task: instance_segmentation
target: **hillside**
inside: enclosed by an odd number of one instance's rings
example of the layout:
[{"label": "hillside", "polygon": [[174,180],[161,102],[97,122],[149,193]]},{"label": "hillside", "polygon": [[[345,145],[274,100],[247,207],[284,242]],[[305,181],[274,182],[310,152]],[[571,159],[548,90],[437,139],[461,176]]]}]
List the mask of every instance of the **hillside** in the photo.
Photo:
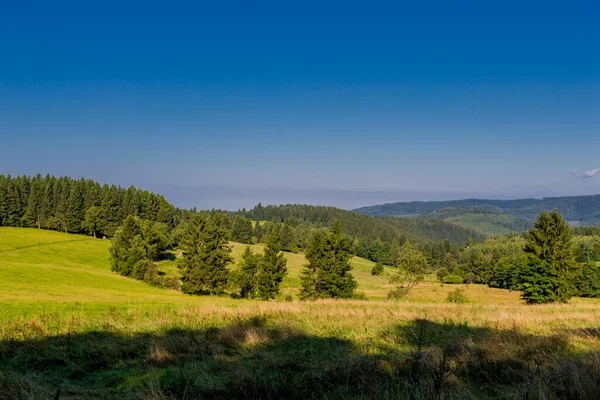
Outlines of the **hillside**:
[{"label": "hillside", "polygon": [[[136,307],[151,308],[158,305],[172,307],[191,305],[229,303],[234,300],[225,297],[213,298],[188,296],[176,291],[152,287],[145,283],[117,275],[111,271],[108,256],[109,241],[82,236],[35,229],[1,227],[0,232],[0,255],[2,260],[0,266],[0,303],[11,305],[11,312],[39,311],[41,303],[48,313],[55,309],[82,308],[106,311],[110,307]],[[355,268],[352,272],[359,284],[358,290],[372,297],[385,297],[388,277],[370,275],[373,262],[355,257],[351,262]],[[304,255],[285,253],[288,263],[289,275],[285,278],[282,287],[284,293],[295,294],[300,286],[299,276],[302,265],[306,263]],[[163,261],[158,268],[169,274],[178,274],[175,261]],[[245,246],[238,243],[232,243],[234,259],[239,260]],[[263,246],[253,246],[256,251],[261,252]]]},{"label": "hillside", "polygon": [[497,236],[515,232],[523,232],[531,228],[532,224],[530,221],[505,214],[497,209],[489,207],[452,207],[433,211],[419,215],[418,218],[422,219],[441,220],[458,225],[462,226],[468,229],[472,229],[486,236]]},{"label": "hillside", "polygon": [[600,224],[600,195],[591,195],[587,196],[554,197],[538,199],[493,200],[485,199],[471,199],[444,201],[421,201],[392,203],[363,207],[353,210],[359,213],[374,216],[399,216],[420,215],[439,210],[460,207],[483,207],[492,208],[511,216],[531,221],[542,211],[556,209],[571,223],[577,225],[591,225]]},{"label": "hillside", "polygon": [[443,221],[416,219],[412,220],[384,217],[374,217],[354,212],[326,206],[295,205],[265,206],[259,205],[253,209],[244,213],[248,217],[259,221],[274,220],[291,224],[308,223],[318,227],[329,227],[338,219],[342,224],[344,233],[352,237],[356,236],[371,239],[380,238],[385,242],[389,242],[394,238],[402,241],[407,240],[418,243],[442,241],[447,240],[452,244],[463,245],[469,237],[480,241],[486,236],[474,230]]}]

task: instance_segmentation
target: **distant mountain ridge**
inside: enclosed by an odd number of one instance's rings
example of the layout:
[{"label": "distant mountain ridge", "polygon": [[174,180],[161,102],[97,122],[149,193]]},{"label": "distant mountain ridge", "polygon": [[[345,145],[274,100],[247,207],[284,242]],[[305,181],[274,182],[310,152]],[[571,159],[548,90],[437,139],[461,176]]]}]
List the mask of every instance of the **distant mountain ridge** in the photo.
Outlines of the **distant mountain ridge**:
[{"label": "distant mountain ridge", "polygon": [[[572,225],[580,225],[587,226],[600,224],[600,195],[587,195],[585,196],[551,197],[539,199],[532,198],[507,200],[473,199],[442,201],[418,201],[391,203],[358,208],[353,211],[372,216],[419,216],[419,218],[436,219],[447,219],[445,218],[432,218],[436,212],[443,210],[447,214],[452,213],[454,208],[455,215],[473,213],[473,207],[498,213],[529,221],[533,221],[541,211],[557,209]],[[474,212],[480,214],[484,212]]]}]

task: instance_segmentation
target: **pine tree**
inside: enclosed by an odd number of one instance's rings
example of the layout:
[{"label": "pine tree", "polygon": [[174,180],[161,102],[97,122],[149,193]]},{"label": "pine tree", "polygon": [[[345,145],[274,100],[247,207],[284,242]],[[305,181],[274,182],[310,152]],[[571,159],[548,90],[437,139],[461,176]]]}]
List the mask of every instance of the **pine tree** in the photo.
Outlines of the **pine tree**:
[{"label": "pine tree", "polygon": [[40,175],[38,175],[31,180],[29,196],[27,206],[27,210],[24,217],[27,226],[33,226],[39,228],[43,227],[42,226],[43,194],[44,187],[43,185],[44,183]]},{"label": "pine tree", "polygon": [[197,214],[190,221],[186,227],[181,246],[184,254],[178,265],[182,272],[182,291],[189,294],[201,294],[208,293],[213,294],[221,292],[227,284],[228,276],[227,265],[232,261],[231,254],[231,248],[228,244],[228,234],[217,215],[207,219]]},{"label": "pine tree", "polygon": [[574,283],[576,275],[576,265],[572,250],[572,234],[569,226],[558,212],[554,211],[550,213],[543,211],[534,224],[534,228],[527,233],[525,251],[529,257],[528,264],[521,270],[520,281],[524,288],[522,297],[529,303],[567,302],[575,292]]},{"label": "pine tree", "polygon": [[86,210],[85,215],[84,221],[82,227],[88,231],[95,239],[97,232],[101,230],[102,222],[102,211],[99,207],[93,206]]},{"label": "pine tree", "polygon": [[259,269],[263,261],[262,256],[253,252],[250,246],[247,246],[242,256],[242,259],[239,264],[236,276],[236,283],[240,289],[240,294],[242,298],[253,298],[255,297],[258,284],[258,279]]},{"label": "pine tree", "polygon": [[302,286],[301,293],[301,298],[307,299],[324,298],[351,298],[357,283],[349,272],[353,269],[349,262],[351,257],[349,241],[343,236],[341,224],[337,220],[328,234],[324,235],[319,232],[315,233],[307,250],[306,257],[309,262],[304,268],[301,279]]},{"label": "pine tree", "polygon": [[84,195],[82,185],[83,181],[76,181],[71,184],[70,193],[68,199],[66,213],[66,230],[70,232],[79,233],[82,227],[82,223],[85,217],[84,200]]},{"label": "pine tree", "polygon": [[232,231],[232,240],[237,242],[246,244],[250,244],[252,239],[253,233],[252,221],[240,215],[234,215],[233,219],[231,231]]},{"label": "pine tree", "polygon": [[389,252],[391,265],[397,268],[399,264],[401,249],[397,239],[393,238],[391,243],[390,246]]},{"label": "pine tree", "polygon": [[122,226],[118,228],[111,242],[111,246],[109,250],[111,257],[111,270],[125,276],[131,276],[137,266],[139,271],[139,262],[144,260],[144,250],[142,242],[141,219],[131,216],[126,218]]},{"label": "pine tree", "polygon": [[273,232],[267,237],[265,250],[260,263],[260,267],[258,275],[258,280],[257,295],[260,299],[265,300],[274,299],[280,292],[280,286],[283,279],[287,272],[287,261],[281,251],[281,244],[278,236]]}]

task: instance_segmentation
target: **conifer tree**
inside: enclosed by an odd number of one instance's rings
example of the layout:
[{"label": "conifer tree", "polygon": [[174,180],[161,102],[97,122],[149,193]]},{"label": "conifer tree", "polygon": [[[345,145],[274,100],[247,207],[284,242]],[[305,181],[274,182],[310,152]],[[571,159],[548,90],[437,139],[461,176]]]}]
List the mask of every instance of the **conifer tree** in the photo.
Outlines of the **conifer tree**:
[{"label": "conifer tree", "polygon": [[239,264],[236,278],[236,282],[240,289],[240,294],[242,298],[255,298],[258,285],[258,279],[259,269],[261,266],[263,259],[261,255],[254,253],[249,245],[248,245],[242,255],[242,259]]},{"label": "conifer tree", "polygon": [[301,279],[302,286],[301,293],[301,298],[305,299],[326,298],[351,298],[357,285],[351,273],[352,267],[349,262],[351,257],[349,241],[343,236],[341,224],[337,220],[327,236],[320,232],[315,233],[306,252],[306,257],[309,262],[304,268]]},{"label": "conifer tree", "polygon": [[233,219],[231,231],[232,231],[232,240],[238,242],[246,244],[250,244],[253,234],[252,221],[240,215],[234,215]]},{"label": "conifer tree", "polygon": [[83,221],[85,217],[83,185],[84,181],[74,181],[71,185],[67,206],[66,215],[66,227],[67,231],[77,233],[81,231]]},{"label": "conifer tree", "polygon": [[280,292],[280,286],[283,279],[287,272],[287,261],[281,251],[281,243],[279,238],[274,231],[266,238],[266,246],[260,264],[258,275],[257,297],[264,300],[274,299]]},{"label": "conifer tree", "polygon": [[109,250],[111,257],[111,269],[123,276],[131,276],[135,269],[141,269],[138,263],[144,260],[144,250],[142,242],[141,219],[131,216],[126,218],[122,226],[118,228],[111,242],[111,246]]},{"label": "conifer tree", "polygon": [[528,262],[522,269],[520,276],[520,282],[524,287],[522,296],[527,303],[567,302],[573,295],[575,291],[576,265],[572,250],[572,236],[571,229],[559,213],[556,210],[550,213],[543,211],[534,224],[534,228],[527,233],[525,251],[528,255]]},{"label": "conifer tree", "polygon": [[84,219],[83,226],[95,239],[97,232],[101,230],[102,220],[102,212],[100,208],[95,206],[92,206],[86,210]]},{"label": "conifer tree", "polygon": [[232,262],[231,253],[231,248],[228,244],[228,232],[223,228],[220,218],[216,215],[208,219],[196,214],[186,226],[181,246],[184,254],[179,263],[179,267],[182,272],[182,291],[189,294],[203,294],[208,293],[213,294],[221,292],[227,284],[228,276],[228,264]]}]

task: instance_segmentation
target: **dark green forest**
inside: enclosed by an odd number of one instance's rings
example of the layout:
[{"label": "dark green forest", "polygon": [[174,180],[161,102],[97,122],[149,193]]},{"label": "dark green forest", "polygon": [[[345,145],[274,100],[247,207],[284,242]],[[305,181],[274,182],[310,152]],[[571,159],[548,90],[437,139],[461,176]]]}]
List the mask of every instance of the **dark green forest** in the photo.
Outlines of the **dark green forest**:
[{"label": "dark green forest", "polygon": [[555,209],[572,224],[589,225],[595,225],[600,224],[600,195],[589,195],[587,196],[553,197],[538,199],[497,200],[477,199],[472,199],[445,201],[424,201],[402,202],[362,207],[355,210],[360,213],[373,216],[411,216],[431,213],[442,209],[472,207],[482,207],[504,213],[514,217],[532,221],[544,210],[551,210]]},{"label": "dark green forest", "polygon": [[70,233],[87,233],[94,236],[101,235],[112,236],[128,215],[137,216],[143,219],[167,224],[171,228],[177,225],[185,212],[168,203],[164,197],[132,186],[126,189],[112,185],[102,185],[91,180],[77,180],[67,177],[58,178],[48,175],[44,176],[38,175],[33,177],[21,176],[15,177],[0,175],[0,226],[25,227],[32,227],[63,231]]}]

